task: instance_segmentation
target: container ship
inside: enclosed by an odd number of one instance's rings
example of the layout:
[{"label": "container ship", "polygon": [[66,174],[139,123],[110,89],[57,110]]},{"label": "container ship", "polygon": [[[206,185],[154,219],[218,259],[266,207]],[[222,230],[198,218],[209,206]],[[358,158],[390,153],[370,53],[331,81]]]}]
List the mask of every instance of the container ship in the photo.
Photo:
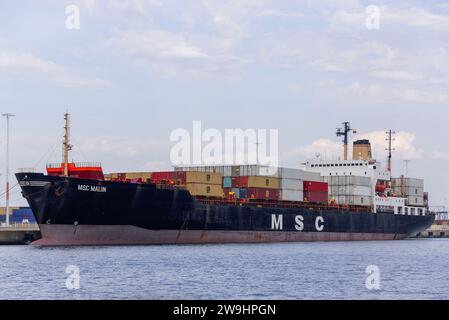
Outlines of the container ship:
[{"label": "container ship", "polygon": [[175,167],[173,171],[163,172],[133,172],[104,174],[100,164],[86,163],[69,163],[69,115],[65,114],[64,154],[62,163],[47,165],[47,174],[27,171],[17,173],[16,177],[40,227],[42,238],[32,244],[45,246],[181,244],[290,242],[309,241],[388,240],[403,239],[428,228],[434,221],[435,217],[428,209],[428,196],[424,191],[424,181],[403,176],[395,178],[391,176],[391,165],[385,170],[371,156],[371,147],[368,140],[359,140],[354,142],[352,159],[348,159],[348,145],[349,124],[345,122],[345,129],[336,133],[344,136],[345,150],[344,159],[332,161],[319,159],[306,161],[303,169],[274,168],[258,165],[211,166],[193,167]]}]

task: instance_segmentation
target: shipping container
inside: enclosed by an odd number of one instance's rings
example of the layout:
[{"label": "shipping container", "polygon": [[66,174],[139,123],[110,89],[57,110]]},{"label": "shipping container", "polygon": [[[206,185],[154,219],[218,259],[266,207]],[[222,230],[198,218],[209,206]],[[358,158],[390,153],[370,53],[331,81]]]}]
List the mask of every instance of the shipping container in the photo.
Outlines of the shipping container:
[{"label": "shipping container", "polygon": [[332,187],[332,191],[331,194],[334,195],[340,195],[345,196],[343,195],[353,196],[357,195],[364,196],[370,196],[372,195],[372,191],[371,187],[348,185],[350,186],[336,186]]},{"label": "shipping container", "polygon": [[[166,171],[162,172],[153,172],[152,175],[152,181],[156,183],[158,183],[162,181],[170,181],[175,182],[179,179],[183,181],[185,181],[185,172],[171,171]],[[183,183],[179,183],[180,185]]]},{"label": "shipping container", "polygon": [[123,173],[125,174],[125,178],[131,180],[137,179],[141,179],[142,181],[146,181],[150,179],[151,179],[152,172],[126,172],[128,173]]},{"label": "shipping container", "polygon": [[284,168],[280,168],[279,171],[279,177],[282,179],[299,180],[303,180],[304,172],[304,170],[298,169]]},{"label": "shipping container", "polygon": [[232,188],[232,177],[230,177],[226,176],[228,177],[223,177],[223,188]]},{"label": "shipping container", "polygon": [[283,178],[279,180],[280,189],[284,189],[302,191],[303,189],[303,181],[301,180],[295,179]]},{"label": "shipping container", "polygon": [[281,189],[280,192],[279,197],[280,195],[280,200],[285,201],[289,201],[302,202],[304,198],[303,191],[301,190],[297,190]]},{"label": "shipping container", "polygon": [[266,188],[279,189],[279,179],[277,178],[266,177],[252,176],[243,176],[239,177],[232,177],[232,187],[237,188]]},{"label": "shipping container", "polygon": [[413,196],[424,197],[424,190],[423,188],[415,187],[408,187],[402,186],[404,187],[397,186],[395,187],[393,187],[393,192],[397,195],[405,197],[409,196]]},{"label": "shipping container", "polygon": [[152,172],[152,181],[156,183],[160,182],[165,181],[171,182],[177,185],[184,185],[197,183],[200,184],[205,184],[218,185],[222,186],[222,175],[219,173],[210,172],[190,171],[171,171],[167,172]]},{"label": "shipping container", "polygon": [[370,177],[358,176],[328,176],[322,178],[322,181],[327,182],[328,182],[329,185],[334,186],[347,186],[351,185],[362,186],[367,186],[367,187],[371,186],[371,179]]},{"label": "shipping container", "polygon": [[243,165],[239,166],[232,166],[231,168],[231,172],[232,176],[236,177],[243,176],[267,176],[276,178],[279,177],[279,168],[259,165]]},{"label": "shipping container", "polygon": [[411,206],[424,206],[424,199],[423,197],[409,196],[407,197],[406,198],[406,205]]},{"label": "shipping container", "polygon": [[309,181],[319,182],[321,181],[321,177],[320,173],[307,171],[304,171],[303,175],[302,180]]},{"label": "shipping container", "polygon": [[[6,215],[6,207],[0,207],[0,215]],[[13,211],[20,209],[19,207],[10,207],[10,215],[11,215]]]},{"label": "shipping container", "polygon": [[186,185],[186,189],[194,196],[216,197],[224,198],[224,193],[223,188],[219,185],[207,184],[193,183],[189,183]]},{"label": "shipping container", "polygon": [[303,185],[304,192],[325,192],[327,195],[328,191],[328,183],[324,182],[310,181],[305,181],[304,180]]},{"label": "shipping container", "polygon": [[328,203],[329,198],[328,193],[329,192],[317,191],[304,191],[304,202],[319,203]]},{"label": "shipping container", "polygon": [[235,197],[239,199],[240,197],[241,199],[240,190],[242,189],[238,188],[232,188],[231,191],[235,196]]},{"label": "shipping container", "polygon": [[193,167],[177,167],[173,168],[176,169],[173,171],[189,171],[206,172],[219,173],[223,175],[224,176],[231,176],[232,174],[231,170],[231,166],[195,166],[197,167],[191,166]]},{"label": "shipping container", "polygon": [[[9,222],[12,224],[20,224],[24,222],[27,222],[32,224],[37,223],[34,216],[32,211],[31,208],[27,207],[10,207]],[[6,222],[6,208],[1,206],[0,211],[0,222]]]},{"label": "shipping container", "polygon": [[336,199],[336,200],[339,205],[348,205],[367,206],[371,206],[372,202],[372,197],[364,196],[339,196],[334,198]]},{"label": "shipping container", "polygon": [[196,183],[204,183],[216,185],[222,185],[222,176],[220,173],[206,172],[201,172],[189,171],[191,172],[186,172],[186,182],[187,184]]},{"label": "shipping container", "polygon": [[279,189],[264,188],[250,187],[251,188],[247,188],[247,196],[249,199],[270,200],[275,201],[279,200]]},{"label": "shipping container", "polygon": [[235,196],[235,193],[233,193],[232,188],[223,188],[224,197],[226,198],[230,197],[231,194],[234,194]]},{"label": "shipping container", "polygon": [[392,186],[395,187],[403,187],[420,188],[424,188],[424,181],[423,179],[411,178],[403,177],[399,177],[401,178],[393,178],[392,181]]}]

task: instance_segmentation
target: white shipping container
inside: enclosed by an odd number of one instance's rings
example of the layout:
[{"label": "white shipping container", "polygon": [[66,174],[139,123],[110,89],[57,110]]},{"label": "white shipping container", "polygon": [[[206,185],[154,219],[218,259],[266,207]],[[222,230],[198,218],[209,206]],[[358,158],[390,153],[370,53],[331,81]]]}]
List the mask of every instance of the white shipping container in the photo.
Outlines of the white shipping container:
[{"label": "white shipping container", "polygon": [[284,168],[280,168],[279,171],[279,177],[283,179],[291,179],[302,180],[303,178],[304,172],[305,171],[300,169]]},{"label": "white shipping container", "polygon": [[302,191],[303,189],[303,180],[291,179],[280,179],[280,187],[281,189],[300,190]]},{"label": "white shipping container", "polygon": [[304,197],[303,191],[295,190],[284,189],[280,191],[280,196],[281,200],[286,201],[303,201]]},{"label": "white shipping container", "polygon": [[406,198],[406,205],[413,206],[424,206],[424,201],[423,197],[420,197],[410,196]]},{"label": "white shipping container", "polygon": [[240,166],[231,166],[231,175],[234,176],[260,176],[279,177],[279,168],[275,167],[264,166],[258,165],[244,165]]},{"label": "white shipping container", "polygon": [[371,187],[361,186],[351,186],[350,188],[349,186],[350,195],[359,196],[366,196],[371,197],[372,195],[372,191]]},{"label": "white shipping container", "polygon": [[368,196],[351,196],[349,202],[350,205],[365,206],[370,206],[372,202],[372,198]]},{"label": "white shipping container", "polygon": [[334,197],[339,205],[349,205],[366,206],[370,206],[372,203],[372,197],[368,196],[336,196],[338,197]]},{"label": "white shipping container", "polygon": [[348,204],[347,203],[346,196],[337,196],[335,197],[337,204],[342,205]]},{"label": "white shipping container", "polygon": [[355,176],[325,176],[327,177],[322,177],[321,181],[326,182],[330,185],[335,186],[352,186],[350,185],[359,186],[363,186],[370,187],[371,185],[371,180],[369,177]]},{"label": "white shipping container", "polygon": [[392,181],[393,186],[398,187],[402,186],[409,187],[420,188],[424,188],[424,181],[423,179],[409,178],[393,178]]},{"label": "white shipping container", "polygon": [[423,188],[413,187],[403,187],[405,188],[398,187],[394,187],[393,189],[394,193],[395,193],[402,196],[414,196],[423,197],[424,195],[424,190]]},{"label": "white shipping container", "polygon": [[304,170],[303,179],[304,180],[306,181],[321,182],[321,177],[320,173],[305,171]]}]

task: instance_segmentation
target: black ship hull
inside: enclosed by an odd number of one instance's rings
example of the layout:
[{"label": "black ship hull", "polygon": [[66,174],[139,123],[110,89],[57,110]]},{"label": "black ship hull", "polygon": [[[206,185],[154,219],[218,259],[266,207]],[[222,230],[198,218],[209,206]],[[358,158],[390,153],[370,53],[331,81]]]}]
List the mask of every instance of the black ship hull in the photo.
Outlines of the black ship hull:
[{"label": "black ship hull", "polygon": [[226,203],[216,200],[201,200],[193,198],[187,190],[159,186],[152,184],[140,184],[95,180],[87,180],[70,177],[47,176],[35,173],[21,173],[16,175],[24,195],[33,211],[41,229],[42,238],[34,243],[40,245],[131,245],[164,244],[229,243],[249,243],[272,242],[374,240],[388,240],[401,239],[419,232],[430,226],[434,220],[434,215],[418,216],[343,210],[343,209],[306,206],[239,204]]}]

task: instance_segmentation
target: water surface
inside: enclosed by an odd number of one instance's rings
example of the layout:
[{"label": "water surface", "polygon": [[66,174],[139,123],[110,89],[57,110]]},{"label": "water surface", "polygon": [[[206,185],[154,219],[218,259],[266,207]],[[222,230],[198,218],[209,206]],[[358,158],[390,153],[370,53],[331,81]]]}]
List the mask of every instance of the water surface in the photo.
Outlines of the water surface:
[{"label": "water surface", "polygon": [[[0,246],[0,299],[449,299],[449,239],[423,239],[398,241],[261,244],[155,246],[121,247],[86,247],[44,248],[29,246]],[[80,269],[80,290],[69,290],[66,286],[66,268],[72,264]],[[380,273],[380,290],[368,290],[366,286],[366,268],[371,265],[378,266]]]}]

